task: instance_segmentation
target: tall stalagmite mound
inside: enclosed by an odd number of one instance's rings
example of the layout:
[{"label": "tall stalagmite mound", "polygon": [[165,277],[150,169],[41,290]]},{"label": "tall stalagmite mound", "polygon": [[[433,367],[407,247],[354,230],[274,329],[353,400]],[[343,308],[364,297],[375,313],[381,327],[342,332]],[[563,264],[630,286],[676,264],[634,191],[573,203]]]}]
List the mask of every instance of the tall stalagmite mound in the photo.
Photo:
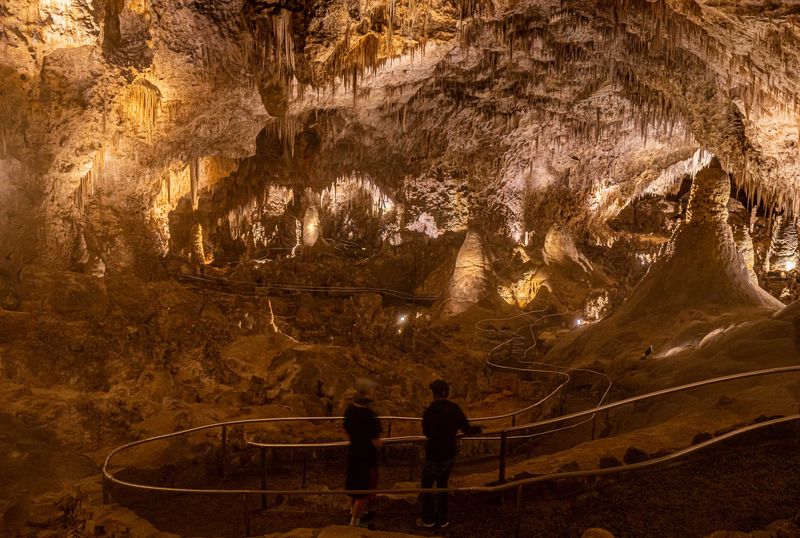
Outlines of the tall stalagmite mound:
[{"label": "tall stalagmite mound", "polygon": [[745,260],[737,250],[732,231],[729,225],[727,204],[730,194],[730,183],[727,175],[715,161],[696,176],[692,185],[685,221],[678,230],[664,257],[657,261],[613,318],[624,322],[646,317],[670,318],[688,309],[719,310],[745,306],[764,306],[777,308],[783,305],[753,282],[749,276]]},{"label": "tall stalagmite mound", "polygon": [[437,307],[442,318],[449,318],[463,313],[470,307],[485,299],[490,298],[493,294],[491,274],[491,264],[489,258],[484,251],[481,238],[477,232],[470,230],[467,234],[457,256],[453,273],[446,290]]},{"label": "tall stalagmite mound", "polygon": [[730,196],[730,180],[715,160],[708,167],[697,174],[693,182],[685,220],[677,230],[665,253],[649,270],[624,304],[611,316],[574,333],[572,337],[562,341],[548,353],[548,360],[558,363],[587,363],[595,360],[616,362],[638,357],[646,346],[653,345],[657,355],[671,349],[699,342],[708,332],[727,324],[726,315],[744,309],[763,308],[778,309],[783,305],[756,284],[751,277],[744,257],[737,249],[728,220],[727,202]]}]

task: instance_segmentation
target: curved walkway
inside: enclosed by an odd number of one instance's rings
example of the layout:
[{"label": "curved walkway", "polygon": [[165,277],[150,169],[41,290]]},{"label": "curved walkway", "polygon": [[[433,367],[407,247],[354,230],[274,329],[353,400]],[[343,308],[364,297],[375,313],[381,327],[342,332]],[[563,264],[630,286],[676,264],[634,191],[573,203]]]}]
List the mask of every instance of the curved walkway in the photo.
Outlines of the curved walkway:
[{"label": "curved walkway", "polygon": [[[181,493],[206,494],[242,494],[311,496],[356,494],[364,492],[353,490],[308,490],[298,489],[288,490],[191,488],[169,487],[134,483],[117,478],[110,470],[112,459],[118,454],[137,446],[208,429],[251,424],[288,421],[320,421],[341,420],[337,417],[290,417],[282,418],[250,419],[211,424],[131,442],[114,449],[107,457],[103,466],[103,480],[122,486],[142,490]],[[794,415],[787,417],[782,417],[739,428],[665,456],[621,468],[599,469],[545,475],[488,486],[471,486],[440,489],[409,488],[373,490],[378,494],[413,494],[430,491],[490,492],[507,490],[514,487],[561,478],[596,476],[641,468],[672,460],[737,435],[763,427],[798,420],[800,415]],[[800,371],[800,365],[744,372],[705,380],[669,388],[598,406],[592,409],[521,425],[491,430],[485,433],[508,439],[508,435],[524,432],[530,429],[588,416],[657,397],[720,383],[748,378]],[[420,437],[399,437],[386,439],[386,444],[420,441]],[[282,445],[283,446],[321,446],[312,444]],[[474,436],[475,440],[482,436]]]}]

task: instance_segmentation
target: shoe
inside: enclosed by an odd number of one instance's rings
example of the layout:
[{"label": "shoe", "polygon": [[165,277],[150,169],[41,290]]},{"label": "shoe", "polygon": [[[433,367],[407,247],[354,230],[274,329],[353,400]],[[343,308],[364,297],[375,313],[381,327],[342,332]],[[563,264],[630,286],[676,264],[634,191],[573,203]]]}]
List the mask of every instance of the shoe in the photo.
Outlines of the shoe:
[{"label": "shoe", "polygon": [[416,520],[416,526],[422,528],[431,528],[436,526],[436,524],[432,522],[429,523],[425,521],[421,518],[420,518]]},{"label": "shoe", "polygon": [[361,518],[357,519],[351,520],[350,526],[361,528],[370,528],[370,524],[362,519],[364,518]]},{"label": "shoe", "polygon": [[450,524],[450,522],[448,521],[444,521],[446,522],[439,523],[438,526],[440,528],[447,528]]}]

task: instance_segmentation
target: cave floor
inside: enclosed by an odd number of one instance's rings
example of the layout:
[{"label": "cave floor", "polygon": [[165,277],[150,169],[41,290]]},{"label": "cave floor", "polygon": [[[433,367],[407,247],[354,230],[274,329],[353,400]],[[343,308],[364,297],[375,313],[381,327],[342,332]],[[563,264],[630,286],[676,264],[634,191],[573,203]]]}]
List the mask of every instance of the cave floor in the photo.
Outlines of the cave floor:
[{"label": "cave floor", "polygon": [[[800,489],[800,450],[792,438],[713,448],[672,466],[600,480],[579,490],[557,485],[526,493],[520,536],[579,536],[585,528],[600,527],[608,529],[618,537],[678,537],[705,536],[719,529],[759,529],[776,520],[795,516]],[[427,535],[468,537],[509,536],[513,527],[514,501],[511,492],[502,504],[497,495],[459,495],[451,501],[451,527],[445,531],[427,532],[416,529],[417,506],[404,501],[379,499],[375,525],[377,529]],[[122,503],[163,530],[184,535],[243,536],[244,511],[241,497],[222,499],[212,497],[153,495]],[[252,536],[301,528],[346,524],[348,517],[345,509],[312,505],[297,505],[261,512],[258,497],[248,501]]]}]

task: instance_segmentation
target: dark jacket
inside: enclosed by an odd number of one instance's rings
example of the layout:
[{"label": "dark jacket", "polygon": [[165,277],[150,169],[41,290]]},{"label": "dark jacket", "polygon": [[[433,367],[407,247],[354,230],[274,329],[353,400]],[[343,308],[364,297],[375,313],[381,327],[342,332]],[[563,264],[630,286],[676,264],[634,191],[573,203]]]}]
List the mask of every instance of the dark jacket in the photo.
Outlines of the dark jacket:
[{"label": "dark jacket", "polygon": [[378,450],[373,444],[373,440],[379,438],[381,431],[381,427],[376,414],[369,406],[370,400],[362,400],[347,406],[344,415],[343,426],[349,437],[350,441],[348,452],[348,462],[357,462],[369,466],[377,466],[378,460]]},{"label": "dark jacket", "polygon": [[437,399],[425,411],[423,415],[423,432],[428,440],[425,445],[426,451],[426,460],[434,462],[441,462],[454,458],[458,450],[456,437],[459,430],[468,435],[473,435],[482,432],[480,427],[470,425],[466,416],[458,405],[446,399]]}]

